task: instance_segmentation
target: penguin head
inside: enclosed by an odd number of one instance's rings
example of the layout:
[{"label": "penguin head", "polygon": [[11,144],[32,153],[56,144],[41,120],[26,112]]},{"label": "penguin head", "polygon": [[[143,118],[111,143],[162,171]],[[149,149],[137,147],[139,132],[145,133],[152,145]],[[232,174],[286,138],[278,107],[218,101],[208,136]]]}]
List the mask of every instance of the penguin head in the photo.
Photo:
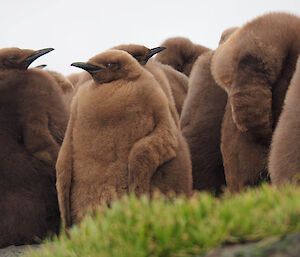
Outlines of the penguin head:
[{"label": "penguin head", "polygon": [[188,76],[189,76],[193,65],[196,60],[201,53],[207,49],[208,49],[199,45],[195,45],[192,41],[187,38],[181,37],[175,37],[167,39],[162,44],[168,49],[161,53],[156,56],[156,60],[160,62],[171,66],[178,71],[183,73]]},{"label": "penguin head", "polygon": [[189,65],[193,60],[192,61],[194,54],[194,44],[188,38],[180,37],[173,37],[175,38],[170,38],[164,41],[163,44],[167,47],[167,51],[164,52],[157,55],[156,59],[160,62],[171,66],[177,70],[181,72],[185,73],[185,66]]},{"label": "penguin head", "polygon": [[88,62],[76,62],[71,64],[71,65],[85,70],[90,73],[96,84],[100,84],[109,83],[118,80],[133,80],[139,77],[142,73],[143,69],[139,63],[132,56],[126,52],[121,50],[109,50],[91,58]]},{"label": "penguin head", "polygon": [[15,69],[26,70],[32,62],[41,56],[55,49],[50,48],[42,49],[37,51],[28,49],[10,48],[2,48],[4,49],[0,49],[0,70]]},{"label": "penguin head", "polygon": [[227,29],[222,32],[221,37],[219,41],[219,45],[220,45],[226,42],[229,37],[236,31],[240,28],[238,27],[231,27]]},{"label": "penguin head", "polygon": [[151,57],[160,52],[166,49],[166,47],[163,47],[163,46],[150,49],[142,45],[129,44],[127,45],[120,45],[113,48],[112,49],[122,50],[127,52],[135,58],[141,65],[145,65]]}]

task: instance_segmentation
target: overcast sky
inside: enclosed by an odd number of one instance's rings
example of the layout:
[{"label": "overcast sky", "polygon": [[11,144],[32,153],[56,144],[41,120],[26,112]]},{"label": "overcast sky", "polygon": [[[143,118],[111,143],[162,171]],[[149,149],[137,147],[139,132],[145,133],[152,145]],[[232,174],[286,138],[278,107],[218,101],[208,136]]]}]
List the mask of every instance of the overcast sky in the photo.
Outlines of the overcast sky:
[{"label": "overcast sky", "polygon": [[300,0],[254,0],[248,1],[234,0],[123,0],[47,0],[1,0],[1,9],[0,21],[1,33],[0,48],[7,47],[13,47],[37,49],[52,47],[56,50],[35,61],[32,65],[47,64],[49,69],[56,70],[66,75],[80,71],[74,67],[70,67],[71,63],[77,61],[86,61],[91,57],[111,47],[124,43],[131,43],[142,44],[148,47],[156,47],[166,38],[174,36],[182,36],[187,37],[196,43],[212,48],[216,47],[223,30],[233,26],[241,26],[246,22],[262,14],[272,11],[284,11],[295,14],[300,16]]}]

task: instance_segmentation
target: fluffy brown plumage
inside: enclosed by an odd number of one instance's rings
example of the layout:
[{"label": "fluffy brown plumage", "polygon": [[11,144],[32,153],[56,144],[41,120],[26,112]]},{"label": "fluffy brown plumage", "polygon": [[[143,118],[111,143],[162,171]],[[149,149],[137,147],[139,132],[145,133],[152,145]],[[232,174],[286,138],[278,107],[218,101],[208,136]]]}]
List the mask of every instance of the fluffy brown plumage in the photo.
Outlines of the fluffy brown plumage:
[{"label": "fluffy brown plumage", "polygon": [[58,233],[60,220],[55,183],[55,165],[59,149],[63,139],[68,117],[61,95],[57,88],[53,79],[47,72],[37,69],[27,69],[30,63],[40,56],[54,49],[46,49],[37,51],[14,48],[0,49],[0,146],[0,204],[1,208],[0,215],[0,248],[12,244],[16,245],[33,243],[43,238],[49,233]]},{"label": "fluffy brown plumage", "polygon": [[157,55],[155,59],[160,62],[171,66],[178,71],[183,73],[187,76],[189,76],[192,69],[194,63],[199,56],[206,52],[210,50],[210,49],[200,45],[194,43],[188,39],[183,37],[172,37],[174,38],[169,38],[162,43],[161,45],[166,47],[167,49]]},{"label": "fluffy brown plumage", "polygon": [[[141,45],[129,44],[131,45],[121,45],[113,48],[115,49],[124,50],[134,57],[135,57],[138,62],[152,74],[168,98],[169,106],[170,111],[175,123],[177,126],[177,130],[176,134],[178,142],[178,146],[176,149],[176,158],[159,168],[159,172],[155,173],[158,175],[153,178],[158,182],[163,181],[160,176],[164,174],[172,176],[181,172],[187,176],[181,178],[186,180],[184,183],[180,182],[175,186],[177,188],[184,187],[192,181],[191,174],[192,170],[191,163],[191,159],[189,149],[185,139],[182,135],[180,127],[178,112],[181,110],[187,91],[181,89],[187,84],[187,79],[185,75],[175,70],[171,67],[149,59],[155,54],[164,50],[164,48],[156,48],[150,49]],[[172,93],[176,93],[177,104],[180,102],[180,108],[176,110]],[[166,188],[163,192],[166,193],[170,189],[172,190],[172,186],[171,188]],[[165,181],[172,181],[172,177],[168,177]],[[186,192],[184,188],[178,191]],[[173,90],[170,89],[170,85],[173,85]]]},{"label": "fluffy brown plumage", "polygon": [[212,51],[204,54],[198,58],[190,75],[189,90],[186,101],[184,105],[181,120],[182,134],[186,139],[190,149],[192,159],[193,183],[193,189],[202,190],[210,190],[220,192],[221,187],[225,185],[225,181],[221,154],[219,149],[220,147],[220,130],[225,107],[227,100],[227,96],[224,90],[217,86],[211,74],[210,67],[211,59],[214,52]]},{"label": "fluffy brown plumage", "polygon": [[167,99],[168,97],[171,113],[175,120],[175,122],[179,124],[179,120],[174,112],[174,102],[176,107],[177,112],[180,116],[182,109],[183,104],[185,100],[188,90],[188,78],[183,74],[173,69],[171,66],[163,64],[152,59],[148,60],[155,54],[160,52],[165,49],[160,47],[151,49],[141,45],[131,44],[127,45],[120,45],[113,48],[116,49],[123,50],[129,53],[142,65],[149,71],[151,72],[159,83],[162,89],[166,93]]},{"label": "fluffy brown plumage", "polygon": [[[64,101],[66,105],[68,112],[70,111],[70,107],[73,96],[75,91],[74,92],[74,87],[72,82],[66,77],[60,73],[55,71],[49,70],[44,70],[46,71],[51,75],[52,75],[57,84],[58,88],[58,89],[62,91],[64,97]],[[46,64],[42,64],[42,65],[35,66],[34,68],[39,69],[44,69],[48,66]],[[77,79],[76,76],[71,76],[75,74],[71,74],[70,76],[72,78],[74,83],[75,83],[76,79]]]},{"label": "fluffy brown plumage", "polygon": [[79,222],[87,208],[96,209],[102,204],[109,203],[114,196],[119,196],[132,190],[138,194],[148,193],[157,188],[161,191],[172,190],[178,193],[190,193],[191,187],[191,180],[187,182],[188,175],[181,172],[177,174],[158,174],[158,167],[176,158],[176,150],[178,143],[176,132],[177,128],[171,116],[168,105],[168,100],[152,75],[147,71],[128,53],[118,50],[109,50],[92,58],[86,63],[74,63],[73,66],[81,67],[91,73],[93,80],[89,85],[80,88],[73,101],[71,115],[64,142],[59,154],[57,165],[57,183],[59,203],[62,217],[67,226]]},{"label": "fluffy brown plumage", "polygon": [[294,71],[300,48],[299,32],[300,20],[297,16],[283,13],[269,13],[250,21],[237,31],[223,44],[219,48],[214,55],[212,63],[212,71],[217,83],[227,91],[229,98],[222,127],[222,141],[221,148],[227,184],[232,191],[240,191],[246,184],[253,185],[260,182],[267,175],[267,158],[272,132],[275,127],[282,108],[284,97]]},{"label": "fluffy brown plumage", "polygon": [[68,111],[69,113],[72,99],[74,94],[74,88],[71,82],[71,81],[64,76],[60,73],[55,71],[49,70],[44,70],[47,71],[53,77],[57,84],[59,89],[62,91],[63,98]]},{"label": "fluffy brown plumage", "polygon": [[[190,150],[192,159],[193,171],[193,189],[200,190],[208,190],[218,193],[222,191],[222,187],[225,186],[225,180],[223,164],[220,149],[221,125],[227,100],[227,95],[225,91],[217,85],[211,73],[211,61],[214,51],[209,51],[198,57],[193,67],[192,71],[189,78],[189,91],[183,109],[181,117],[181,123],[182,133],[188,143]],[[225,42],[228,37],[237,29],[235,27],[224,31],[221,37],[220,43]]]},{"label": "fluffy brown plumage", "polygon": [[182,110],[188,91],[188,77],[182,73],[179,72],[175,70],[175,69],[168,65],[162,64],[154,60],[150,60],[149,67],[151,62],[155,62],[156,66],[159,66],[166,76],[169,82],[172,92],[172,93],[175,103],[176,108],[179,115],[180,117],[181,115]]},{"label": "fluffy brown plumage", "polygon": [[88,72],[84,71],[83,72],[77,73],[73,73],[67,76],[67,78],[72,84],[74,89],[76,90],[80,87],[79,86],[92,79],[92,78]]},{"label": "fluffy brown plumage", "polygon": [[223,31],[222,35],[221,36],[219,41],[219,45],[220,45],[227,41],[230,36],[240,28],[238,27],[233,27],[229,28]]},{"label": "fluffy brown plumage", "polygon": [[300,137],[300,114],[299,116],[300,108],[300,58],[298,58],[297,67],[290,84],[286,95],[282,112],[272,138],[271,150],[269,160],[269,171],[272,183],[279,186],[288,182],[299,181],[299,177],[297,177],[300,172],[300,157],[299,159],[300,151],[299,143]]}]

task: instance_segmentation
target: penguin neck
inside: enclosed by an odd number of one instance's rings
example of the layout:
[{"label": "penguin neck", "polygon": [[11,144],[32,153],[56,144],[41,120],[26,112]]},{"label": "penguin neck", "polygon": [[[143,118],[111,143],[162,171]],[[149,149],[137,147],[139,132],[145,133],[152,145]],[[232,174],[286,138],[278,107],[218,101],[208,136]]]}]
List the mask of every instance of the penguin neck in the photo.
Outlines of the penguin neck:
[{"label": "penguin neck", "polygon": [[23,70],[11,69],[9,70],[0,70],[0,90],[6,90],[6,89],[10,90],[11,87],[15,87],[16,85],[23,84],[27,83],[28,79],[27,80],[26,70]]}]

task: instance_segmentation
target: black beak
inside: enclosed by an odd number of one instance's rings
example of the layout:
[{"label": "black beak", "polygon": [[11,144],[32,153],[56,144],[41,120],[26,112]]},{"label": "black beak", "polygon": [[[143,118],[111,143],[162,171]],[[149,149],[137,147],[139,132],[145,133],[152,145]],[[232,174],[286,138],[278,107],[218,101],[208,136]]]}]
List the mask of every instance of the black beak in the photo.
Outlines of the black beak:
[{"label": "black beak", "polygon": [[166,47],[161,46],[163,47],[158,47],[150,49],[146,57],[146,62],[154,55],[166,49]]},{"label": "black beak", "polygon": [[71,66],[73,66],[86,70],[87,72],[91,72],[96,71],[102,69],[102,67],[97,66],[83,62],[74,62],[76,63],[72,63]]},{"label": "black beak", "polygon": [[24,62],[23,63],[25,66],[25,68],[29,68],[27,67],[34,61],[41,56],[50,52],[54,50],[53,48],[47,48],[39,50],[38,50],[33,53],[33,54],[26,58]]},{"label": "black beak", "polygon": [[34,68],[41,69],[43,69],[48,66],[46,64],[42,64],[42,65],[35,66]]}]

